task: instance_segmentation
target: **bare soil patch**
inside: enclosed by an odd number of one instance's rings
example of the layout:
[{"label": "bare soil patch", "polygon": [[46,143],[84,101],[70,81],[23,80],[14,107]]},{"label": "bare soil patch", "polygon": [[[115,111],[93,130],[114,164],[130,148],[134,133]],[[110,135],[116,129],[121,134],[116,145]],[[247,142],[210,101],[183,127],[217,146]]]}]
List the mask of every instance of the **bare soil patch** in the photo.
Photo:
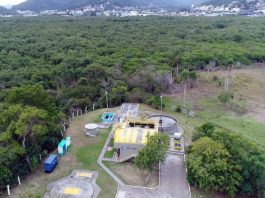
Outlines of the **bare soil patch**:
[{"label": "bare soil patch", "polygon": [[148,173],[147,171],[138,169],[133,162],[116,163],[112,162],[104,162],[114,173],[116,175],[123,181],[128,185],[138,186],[149,187],[153,188],[158,187],[159,183],[159,171],[153,171],[153,173],[151,175],[150,179],[146,184],[146,181],[148,177]]}]

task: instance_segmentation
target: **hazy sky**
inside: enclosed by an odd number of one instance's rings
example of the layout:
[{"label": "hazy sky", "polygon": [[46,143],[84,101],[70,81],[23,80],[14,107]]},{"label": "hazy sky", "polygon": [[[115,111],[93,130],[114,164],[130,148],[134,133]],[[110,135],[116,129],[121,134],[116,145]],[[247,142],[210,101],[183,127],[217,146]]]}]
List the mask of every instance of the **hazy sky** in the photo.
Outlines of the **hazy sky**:
[{"label": "hazy sky", "polygon": [[26,0],[0,0],[0,5],[3,5],[1,6],[6,5],[15,5],[20,3]]}]

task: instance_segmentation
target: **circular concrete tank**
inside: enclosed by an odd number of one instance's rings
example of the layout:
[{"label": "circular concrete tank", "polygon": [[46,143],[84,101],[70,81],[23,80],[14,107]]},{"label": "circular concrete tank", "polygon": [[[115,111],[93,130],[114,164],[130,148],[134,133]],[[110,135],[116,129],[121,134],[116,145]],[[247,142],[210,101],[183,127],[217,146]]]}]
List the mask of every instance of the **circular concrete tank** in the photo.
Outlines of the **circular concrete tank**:
[{"label": "circular concrete tank", "polygon": [[174,118],[169,116],[161,115],[153,115],[148,118],[157,119],[159,124],[158,131],[162,133],[166,133],[171,136],[172,136],[176,133],[184,134],[182,133],[184,132],[183,130],[179,125],[177,120]]},{"label": "circular concrete tank", "polygon": [[92,136],[97,136],[99,131],[99,128],[97,124],[91,123],[90,124],[86,124],[85,127],[85,131],[86,135],[90,136],[94,137]]}]

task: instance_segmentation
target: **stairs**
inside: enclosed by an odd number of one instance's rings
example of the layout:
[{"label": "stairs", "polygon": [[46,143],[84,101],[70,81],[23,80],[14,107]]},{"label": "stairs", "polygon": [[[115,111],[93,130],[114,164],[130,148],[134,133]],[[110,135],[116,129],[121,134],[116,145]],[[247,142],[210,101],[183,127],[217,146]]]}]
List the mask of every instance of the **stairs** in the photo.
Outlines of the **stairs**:
[{"label": "stairs", "polygon": [[117,162],[123,162],[136,157],[138,152],[136,151],[138,150],[135,150],[123,149],[121,153],[119,158],[118,158]]}]

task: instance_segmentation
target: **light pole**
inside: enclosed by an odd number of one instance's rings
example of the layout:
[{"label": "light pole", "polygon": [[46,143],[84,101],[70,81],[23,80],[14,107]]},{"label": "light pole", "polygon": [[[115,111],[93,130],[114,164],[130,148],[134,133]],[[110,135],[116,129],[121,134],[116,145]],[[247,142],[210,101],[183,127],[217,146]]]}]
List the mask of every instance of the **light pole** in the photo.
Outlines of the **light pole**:
[{"label": "light pole", "polygon": [[160,98],[161,102],[161,114],[162,112],[162,108],[163,100],[163,96],[161,94]]},{"label": "light pole", "polygon": [[107,91],[105,92],[106,98],[107,110],[108,112],[108,92]]}]

